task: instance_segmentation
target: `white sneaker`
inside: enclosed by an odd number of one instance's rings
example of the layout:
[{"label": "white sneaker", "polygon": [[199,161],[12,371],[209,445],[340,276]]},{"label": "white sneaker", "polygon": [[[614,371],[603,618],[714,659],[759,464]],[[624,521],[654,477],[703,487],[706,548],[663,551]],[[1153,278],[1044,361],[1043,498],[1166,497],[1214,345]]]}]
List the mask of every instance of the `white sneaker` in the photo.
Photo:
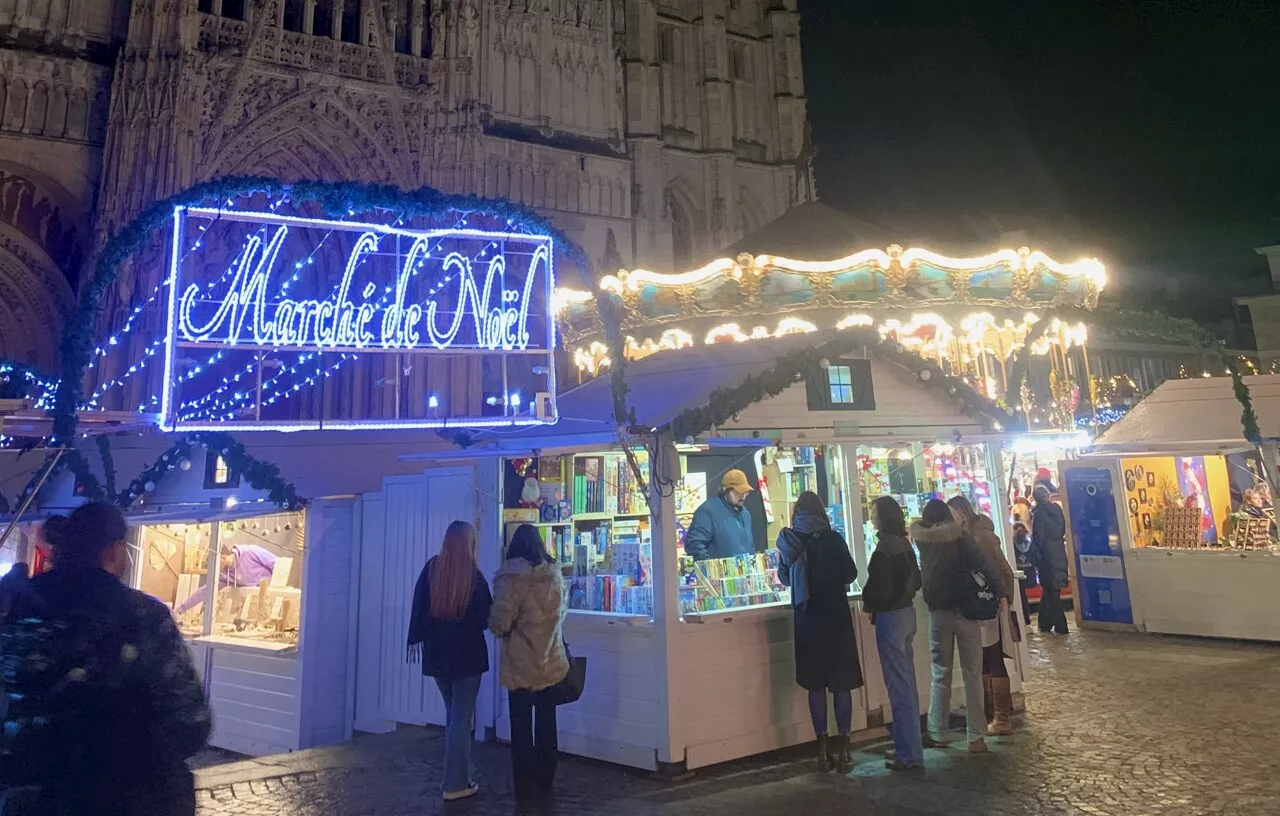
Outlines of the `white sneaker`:
[{"label": "white sneaker", "polygon": [[443,793],[443,799],[447,802],[456,801],[472,797],[478,793],[479,785],[473,781],[468,787],[460,790],[447,792]]}]

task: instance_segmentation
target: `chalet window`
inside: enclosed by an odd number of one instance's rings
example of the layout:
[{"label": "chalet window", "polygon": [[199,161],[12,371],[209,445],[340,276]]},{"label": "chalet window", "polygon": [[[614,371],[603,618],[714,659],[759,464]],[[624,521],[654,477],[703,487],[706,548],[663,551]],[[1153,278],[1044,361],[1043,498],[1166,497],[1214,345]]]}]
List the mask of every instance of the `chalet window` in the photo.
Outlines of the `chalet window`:
[{"label": "chalet window", "polygon": [[222,455],[210,451],[206,456],[206,468],[204,484],[205,489],[235,488],[240,484],[240,474],[232,468]]},{"label": "chalet window", "polygon": [[221,16],[232,19],[241,20],[245,20],[245,0],[222,0]]},{"label": "chalet window", "polygon": [[316,36],[330,38],[334,32],[332,26],[333,22],[332,8],[325,2],[320,2],[315,6],[313,16],[313,28],[312,33]]},{"label": "chalet window", "polygon": [[806,378],[807,403],[810,410],[875,410],[874,392],[869,361],[860,359],[832,360],[825,369],[817,369]]}]

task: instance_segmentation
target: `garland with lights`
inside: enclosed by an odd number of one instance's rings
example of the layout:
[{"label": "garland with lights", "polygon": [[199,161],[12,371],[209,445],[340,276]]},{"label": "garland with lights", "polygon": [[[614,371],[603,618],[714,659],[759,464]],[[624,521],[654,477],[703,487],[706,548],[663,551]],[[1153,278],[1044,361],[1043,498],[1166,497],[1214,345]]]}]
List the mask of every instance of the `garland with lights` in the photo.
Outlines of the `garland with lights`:
[{"label": "garland with lights", "polygon": [[[325,216],[339,219],[357,212],[385,211],[404,219],[445,219],[449,214],[466,213],[507,220],[514,229],[550,236],[557,252],[580,269],[587,280],[593,279],[592,266],[584,251],[546,218],[523,206],[505,200],[466,195],[452,195],[427,186],[408,191],[389,185],[349,182],[302,181],[290,182],[258,176],[234,176],[208,181],[151,204],[109,240],[95,263],[93,275],[82,288],[75,314],[67,321],[60,347],[61,372],[50,413],[52,421],[51,445],[76,438],[77,412],[83,397],[83,375],[93,356],[93,327],[101,299],[115,282],[119,268],[136,252],[150,243],[154,232],[166,225],[177,207],[205,205],[210,201],[224,202],[253,195],[286,196],[293,202],[315,204]],[[106,493],[80,452],[71,446],[61,461],[75,474],[77,495],[101,499]],[[264,475],[263,484],[271,484],[285,497],[285,489]]]},{"label": "garland with lights", "polygon": [[1222,339],[1190,319],[1174,317],[1158,312],[1118,309],[1100,309],[1092,312],[1076,307],[1063,307],[1055,310],[1032,327],[1009,368],[1005,402],[1009,406],[1017,403],[1029,365],[1030,348],[1044,333],[1053,317],[1070,322],[1088,322],[1092,328],[1114,337],[1168,343],[1200,349],[1219,356],[1232,380],[1234,396],[1241,405],[1242,437],[1254,444],[1260,443],[1261,435],[1248,386],[1244,381],[1237,362],[1231,355]]},{"label": "garland with lights", "polygon": [[772,366],[761,373],[750,375],[738,386],[713,390],[707,405],[687,408],[669,423],[674,439],[686,441],[722,425],[740,411],[763,400],[777,395],[787,388],[822,370],[822,364],[864,346],[876,357],[904,368],[926,385],[941,391],[967,414],[983,419],[998,429],[1016,421],[1012,411],[1003,408],[977,391],[963,379],[946,374],[939,366],[905,349],[898,344],[881,338],[877,332],[864,330],[842,332],[840,336],[816,345],[795,349],[780,356]]},{"label": "garland with lights", "polygon": [[175,468],[184,471],[190,470],[192,454],[197,445],[202,446],[212,454],[221,456],[231,471],[240,475],[253,489],[267,493],[269,500],[287,510],[300,510],[306,503],[298,495],[294,485],[283,478],[277,465],[252,457],[241,443],[225,432],[197,432],[185,435],[157,458],[153,464],[146,469],[115,497],[116,504],[123,510],[128,510],[138,498],[151,491]]}]

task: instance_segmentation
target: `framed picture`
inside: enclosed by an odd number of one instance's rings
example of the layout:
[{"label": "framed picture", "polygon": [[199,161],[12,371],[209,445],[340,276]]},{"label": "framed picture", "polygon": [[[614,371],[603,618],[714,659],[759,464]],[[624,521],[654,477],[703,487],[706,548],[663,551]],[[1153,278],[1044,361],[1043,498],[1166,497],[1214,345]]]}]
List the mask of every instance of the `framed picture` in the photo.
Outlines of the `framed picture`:
[{"label": "framed picture", "polygon": [[1141,518],[1143,530],[1148,531],[1152,529],[1152,522],[1151,517],[1149,513],[1143,513]]},{"label": "framed picture", "polygon": [[1146,483],[1148,487],[1155,487],[1156,480],[1154,472],[1147,471],[1146,476]]},{"label": "framed picture", "polygon": [[1135,467],[1134,471],[1136,478],[1140,481],[1144,479],[1146,473],[1144,467],[1140,465]]},{"label": "framed picture", "polygon": [[1137,498],[1130,498],[1128,504],[1130,513],[1134,516],[1138,516],[1139,512],[1139,507]]},{"label": "framed picture", "polygon": [[1148,496],[1147,489],[1144,487],[1138,489],[1138,499],[1141,504],[1148,504]]},{"label": "framed picture", "polygon": [[1132,474],[1132,472],[1127,472],[1125,478],[1125,487],[1128,492],[1132,492],[1136,489],[1137,485],[1135,478]]}]

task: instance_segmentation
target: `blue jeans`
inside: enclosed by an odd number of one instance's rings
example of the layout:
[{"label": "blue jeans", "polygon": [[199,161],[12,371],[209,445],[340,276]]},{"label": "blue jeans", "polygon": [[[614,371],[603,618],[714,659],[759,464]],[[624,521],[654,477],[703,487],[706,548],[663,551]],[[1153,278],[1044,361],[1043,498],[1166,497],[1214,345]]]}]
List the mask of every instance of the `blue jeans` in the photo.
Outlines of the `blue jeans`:
[{"label": "blue jeans", "polygon": [[875,619],[875,634],[884,679],[890,700],[892,719],[892,733],[896,758],[901,762],[914,765],[923,765],[923,752],[920,725],[920,708],[913,653],[913,640],[918,628],[915,607],[876,614]]},{"label": "blue jeans", "polygon": [[475,708],[481,679],[479,675],[455,678],[434,678],[446,706],[445,751],[443,767],[443,791],[447,793],[467,789],[475,780],[475,773],[471,758],[473,725]]}]

